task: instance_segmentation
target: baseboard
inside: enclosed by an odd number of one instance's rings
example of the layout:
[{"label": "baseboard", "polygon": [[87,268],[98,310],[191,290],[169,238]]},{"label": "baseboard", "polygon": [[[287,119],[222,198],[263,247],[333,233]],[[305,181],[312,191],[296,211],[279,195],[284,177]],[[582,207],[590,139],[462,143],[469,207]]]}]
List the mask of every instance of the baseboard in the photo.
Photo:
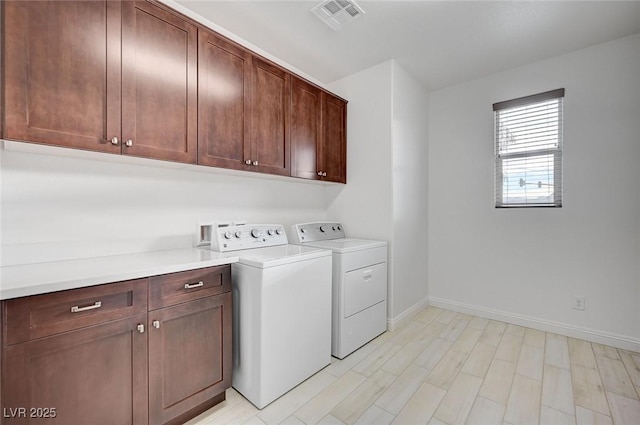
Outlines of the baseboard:
[{"label": "baseboard", "polygon": [[409,320],[412,316],[416,314],[428,305],[428,298],[425,298],[407,309],[395,317],[393,318],[387,318],[387,330],[392,331],[396,330],[403,321]]},{"label": "baseboard", "polygon": [[640,352],[640,339],[566,324],[546,320],[477,306],[434,297],[428,297],[428,304],[433,306],[486,318],[500,321],[562,335],[607,345],[631,351]]}]

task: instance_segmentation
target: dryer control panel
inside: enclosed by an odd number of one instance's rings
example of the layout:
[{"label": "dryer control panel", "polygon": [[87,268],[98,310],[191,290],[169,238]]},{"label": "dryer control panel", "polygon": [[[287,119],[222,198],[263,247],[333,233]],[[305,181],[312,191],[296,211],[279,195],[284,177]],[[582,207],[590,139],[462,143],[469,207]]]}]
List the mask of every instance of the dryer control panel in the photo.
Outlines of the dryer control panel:
[{"label": "dryer control panel", "polygon": [[294,239],[294,243],[300,243],[313,242],[327,240],[342,239],[346,238],[346,234],[341,223],[335,222],[317,222],[313,223],[303,223],[292,226],[292,234]]},{"label": "dryer control panel", "polygon": [[220,252],[224,252],[289,244],[283,225],[277,224],[252,224],[232,225],[224,223],[213,224],[211,243],[211,249]]}]

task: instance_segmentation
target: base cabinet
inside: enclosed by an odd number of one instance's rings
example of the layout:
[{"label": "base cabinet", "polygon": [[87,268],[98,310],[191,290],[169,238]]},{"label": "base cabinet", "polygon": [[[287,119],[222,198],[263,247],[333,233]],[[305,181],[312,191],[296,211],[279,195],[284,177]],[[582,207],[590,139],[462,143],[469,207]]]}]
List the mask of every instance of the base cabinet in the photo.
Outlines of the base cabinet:
[{"label": "base cabinet", "polygon": [[232,367],[231,350],[227,349],[232,346],[231,321],[231,292],[149,312],[149,424],[183,423],[180,416],[205,403],[231,386]]},{"label": "base cabinet", "polygon": [[147,345],[146,336],[138,331],[138,325],[146,323],[146,315],[140,315],[88,328],[9,346],[5,349],[5,372],[3,376],[5,395],[3,413],[5,424],[31,424],[42,423],[66,425],[71,424],[86,424],[105,425],[114,424],[131,425],[147,423]]},{"label": "base cabinet", "polygon": [[225,399],[225,390],[232,385],[232,308],[230,266],[226,265],[122,282],[2,301],[2,415],[0,421],[3,425],[44,423],[65,425],[76,424],[109,425],[180,424]]}]

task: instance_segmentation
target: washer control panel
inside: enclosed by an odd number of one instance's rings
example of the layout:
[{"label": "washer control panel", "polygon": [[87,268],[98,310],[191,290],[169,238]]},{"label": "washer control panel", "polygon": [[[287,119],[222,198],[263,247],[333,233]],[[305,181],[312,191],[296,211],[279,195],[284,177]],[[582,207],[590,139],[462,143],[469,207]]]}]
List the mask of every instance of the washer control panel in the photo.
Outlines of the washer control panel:
[{"label": "washer control panel", "polygon": [[283,226],[278,224],[248,224],[238,225],[216,224],[213,230],[214,233],[211,238],[211,249],[220,252],[224,252],[247,249],[258,248],[289,244]]},{"label": "washer control panel", "polygon": [[317,222],[313,223],[305,223],[292,226],[292,232],[294,240],[294,243],[299,243],[312,242],[326,240],[342,239],[346,238],[346,234],[341,223],[335,222]]}]

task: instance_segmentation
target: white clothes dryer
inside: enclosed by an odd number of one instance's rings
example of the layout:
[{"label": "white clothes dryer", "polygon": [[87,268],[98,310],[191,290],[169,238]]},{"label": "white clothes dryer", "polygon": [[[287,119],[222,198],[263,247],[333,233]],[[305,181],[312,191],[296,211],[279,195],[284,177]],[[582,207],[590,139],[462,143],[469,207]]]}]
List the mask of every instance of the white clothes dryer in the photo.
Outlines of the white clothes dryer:
[{"label": "white clothes dryer", "polygon": [[261,409],[326,366],[331,362],[331,251],[322,249],[289,244],[282,225],[248,225],[227,225],[213,228],[211,235],[211,249],[239,257],[239,262],[232,264],[233,307],[233,387],[257,407]]},{"label": "white clothes dryer", "polygon": [[382,241],[347,238],[342,224],[334,222],[301,223],[292,226],[292,241],[303,246],[331,249],[333,261],[332,330],[332,355],[341,359],[387,330],[387,241]]}]

